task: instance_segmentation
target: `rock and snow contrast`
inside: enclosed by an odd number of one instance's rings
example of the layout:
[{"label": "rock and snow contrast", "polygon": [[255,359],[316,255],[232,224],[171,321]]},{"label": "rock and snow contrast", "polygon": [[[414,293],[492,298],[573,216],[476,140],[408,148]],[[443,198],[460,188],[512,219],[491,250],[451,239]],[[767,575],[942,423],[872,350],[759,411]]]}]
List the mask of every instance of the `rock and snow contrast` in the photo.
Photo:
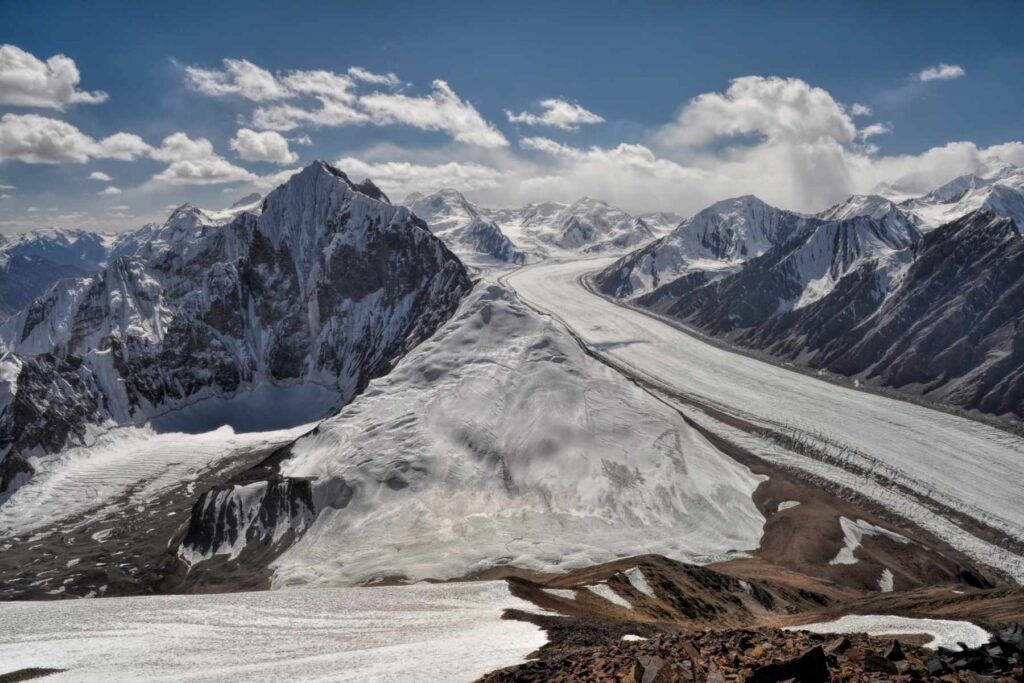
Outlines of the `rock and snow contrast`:
[{"label": "rock and snow contrast", "polygon": [[[1024,568],[1024,513],[1018,504],[1024,441],[1010,430],[830,382],[729,349],[733,343],[801,365],[1010,420],[1024,416],[1021,328],[1024,245],[1013,200],[1015,169],[989,167],[918,199],[859,195],[812,216],[775,208],[750,195],[718,202],[688,219],[665,213],[634,216],[595,199],[495,210],[478,207],[456,189],[411,196],[396,206],[369,180],[356,184],[341,170],[316,161],[264,196],[254,194],[219,212],[183,204],[166,221],[117,236],[45,231],[0,245],[3,272],[25,285],[0,289],[8,315],[0,332],[0,601],[104,596],[99,610],[76,603],[2,606],[0,653],[13,667],[62,669],[54,679],[173,678],[183,665],[260,680],[292,675],[331,678],[475,678],[502,666],[521,665],[490,680],[561,663],[583,633],[592,646],[662,651],[659,626],[736,629],[810,623],[822,632],[929,633],[937,638],[989,636],[961,619],[1017,619]],[[134,628],[115,666],[96,649],[111,645],[100,626],[112,618]],[[838,620],[862,603],[875,614],[918,614],[928,621],[877,617]],[[537,662],[521,663],[546,637],[552,638]],[[277,592],[210,596],[152,594],[257,591]],[[233,637],[244,614],[251,640]],[[431,584],[469,578],[501,581]]]},{"label": "rock and snow contrast", "polygon": [[130,255],[121,255],[93,276],[60,282],[2,325],[4,403],[0,408],[0,492],[8,493],[34,469],[32,462],[71,445],[88,445],[98,430],[117,425],[136,425],[207,398],[242,396],[262,386],[318,385],[336,394],[333,408],[340,407],[410,348],[427,337],[449,317],[471,285],[463,265],[408,209],[391,205],[372,184],[355,185],[339,170],[317,161],[249,209],[219,217],[185,204]]},{"label": "rock and snow contrast", "polygon": [[484,217],[480,210],[472,204],[458,190],[446,189],[429,195],[414,194],[406,198],[402,203],[426,222],[432,232],[440,238],[451,249],[463,258],[488,257],[497,261],[522,265],[527,259],[526,253],[516,247],[495,222]]},{"label": "rock and snow contrast", "polygon": [[921,229],[927,231],[956,220],[969,213],[983,209],[998,215],[1013,218],[1018,225],[1024,224],[1024,169],[1000,160],[988,160],[975,172],[960,176],[923,196],[906,198],[892,192],[892,199],[900,200],[899,205]]},{"label": "rock and snow contrast", "polygon": [[669,235],[613,263],[593,278],[601,292],[676,319],[724,340],[808,367],[854,378],[861,383],[895,389],[936,402],[998,416],[1024,416],[1024,359],[1015,341],[1024,307],[1021,228],[1022,169],[1003,163],[986,165],[978,174],[959,178],[923,197],[897,203],[876,195],[856,196],[812,217],[776,210],[751,197],[718,203],[682,224]]}]

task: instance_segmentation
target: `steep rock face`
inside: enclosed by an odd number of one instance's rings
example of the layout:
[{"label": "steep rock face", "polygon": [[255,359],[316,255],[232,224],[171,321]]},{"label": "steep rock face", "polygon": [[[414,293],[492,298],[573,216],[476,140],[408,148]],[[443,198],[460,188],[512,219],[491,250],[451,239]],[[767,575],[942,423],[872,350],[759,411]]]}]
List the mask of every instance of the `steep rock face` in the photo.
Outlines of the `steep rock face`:
[{"label": "steep rock face", "polygon": [[[140,423],[159,413],[208,397],[247,391],[262,383],[285,385],[310,382],[336,390],[341,406],[450,316],[471,284],[460,261],[406,208],[393,206],[373,184],[355,185],[340,171],[318,161],[272,192],[255,211],[242,211],[226,224],[186,204],[130,256],[119,257],[95,275],[57,286],[0,327],[0,339],[9,355],[12,387],[0,409],[0,443],[15,456],[53,452],[66,443],[81,442],[87,425],[101,423]],[[55,384],[65,388],[65,377],[75,377],[82,387],[55,401],[50,395]],[[28,408],[46,405],[48,409],[27,417]],[[57,428],[62,423],[77,423],[77,428]]]},{"label": "steep rock face", "polygon": [[283,478],[214,488],[204,493],[193,506],[187,529],[178,550],[178,556],[191,566],[220,554],[228,554],[230,559],[236,559],[241,555],[270,554],[276,551],[275,545],[286,546],[304,533],[316,516],[310,481]]},{"label": "steep rock face", "polygon": [[865,373],[869,379],[897,388],[909,387],[929,397],[988,413],[1024,416],[1024,238],[1012,219],[1000,218],[983,209],[929,233],[892,294],[838,346],[821,355],[819,364],[845,374]]},{"label": "steep rock face", "polygon": [[648,293],[690,272],[704,271],[710,276],[719,276],[735,270],[741,264],[784,242],[799,229],[813,220],[798,214],[771,207],[755,197],[745,196],[716,203],[680,224],[669,234],[639,250],[627,255],[609,267],[594,279],[601,291],[613,296],[628,297]]},{"label": "steep rock face", "polygon": [[447,189],[428,195],[413,194],[407,197],[403,203],[418,216],[422,218],[430,228],[451,249],[459,254],[482,255],[510,263],[521,264],[526,262],[526,253],[519,249],[502,231],[497,223],[484,217],[481,211],[456,190]]}]

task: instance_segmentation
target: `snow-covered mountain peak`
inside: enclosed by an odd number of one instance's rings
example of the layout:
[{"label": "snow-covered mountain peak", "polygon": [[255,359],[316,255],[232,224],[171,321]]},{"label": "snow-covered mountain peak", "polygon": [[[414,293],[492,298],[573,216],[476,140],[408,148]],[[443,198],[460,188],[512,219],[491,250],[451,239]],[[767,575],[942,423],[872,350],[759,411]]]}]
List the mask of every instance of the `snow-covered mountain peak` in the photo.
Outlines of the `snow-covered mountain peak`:
[{"label": "snow-covered mountain peak", "polygon": [[901,202],[900,207],[911,214],[918,226],[926,231],[950,222],[979,209],[986,209],[1000,215],[1011,217],[1020,222],[1024,222],[1024,169],[999,160],[988,160],[974,172],[959,176],[927,194]]},{"label": "snow-covered mountain peak", "polygon": [[484,211],[475,206],[459,190],[445,188],[428,195],[417,193],[409,195],[403,203],[417,216],[424,220],[432,232],[442,239],[452,250],[466,258],[475,259],[482,256],[503,262],[524,263],[527,256],[504,233],[498,222],[486,216]]},{"label": "snow-covered mountain peak", "polygon": [[860,216],[866,216],[878,219],[882,219],[899,210],[895,203],[884,197],[876,194],[853,195],[844,201],[818,214],[822,220],[843,220]]}]

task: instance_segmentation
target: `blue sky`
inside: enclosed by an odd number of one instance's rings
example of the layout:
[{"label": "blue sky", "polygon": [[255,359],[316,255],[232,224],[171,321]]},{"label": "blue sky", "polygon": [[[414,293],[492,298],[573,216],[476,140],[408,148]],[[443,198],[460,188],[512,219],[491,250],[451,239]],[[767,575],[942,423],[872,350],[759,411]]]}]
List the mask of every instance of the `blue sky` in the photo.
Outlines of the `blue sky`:
[{"label": "blue sky", "polygon": [[[0,144],[0,232],[52,223],[124,230],[186,200],[217,208],[254,189],[265,191],[283,173],[315,158],[341,161],[356,176],[368,174],[399,200],[406,192],[453,184],[482,202],[497,204],[594,194],[634,211],[658,209],[688,213],[726,195],[753,192],[792,209],[813,210],[884,181],[923,191],[994,154],[1017,162],[1024,126],[1023,50],[1024,2],[781,2],[765,3],[635,2],[488,3],[484,2],[91,3],[9,1],[0,6],[0,43],[17,49],[6,68],[25,70],[24,53],[43,63],[58,54],[71,59],[81,78],[69,89],[65,74],[25,80],[23,71],[0,77]],[[239,60],[270,77],[274,93],[247,91],[233,82],[225,59]],[[344,108],[340,118],[320,119],[311,74],[319,70],[339,76],[328,99]],[[72,127],[85,138],[61,139],[75,149],[33,149],[57,130],[40,116]],[[353,66],[399,82],[352,77]],[[136,137],[135,143],[101,141],[120,132]],[[555,100],[548,117],[541,102]],[[432,82],[445,81],[447,97]],[[177,147],[162,142],[177,133]]]}]

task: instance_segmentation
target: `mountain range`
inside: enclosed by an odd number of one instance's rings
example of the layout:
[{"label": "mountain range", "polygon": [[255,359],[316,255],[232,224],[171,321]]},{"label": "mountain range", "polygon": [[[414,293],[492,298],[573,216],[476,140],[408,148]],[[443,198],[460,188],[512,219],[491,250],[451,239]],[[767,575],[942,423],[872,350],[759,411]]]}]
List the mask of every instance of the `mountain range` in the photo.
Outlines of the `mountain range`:
[{"label": "mountain range", "polygon": [[749,349],[765,352],[783,360],[963,408],[996,415],[1024,416],[1024,358],[1019,347],[1024,311],[1020,226],[1024,220],[1024,172],[1007,164],[991,163],[975,174],[960,177],[925,195],[896,202],[878,195],[855,196],[816,215],[802,215],[769,206],[753,196],[719,202],[684,222],[666,236],[618,260],[592,279],[597,289]]},{"label": "mountain range", "polygon": [[335,394],[335,406],[343,405],[413,345],[428,337],[454,310],[471,285],[463,264],[408,209],[392,205],[372,183],[356,184],[328,164],[316,163],[303,170],[260,202],[219,216],[185,204],[161,228],[146,230],[146,240],[107,263],[93,275],[59,282],[1,326],[0,341],[4,348],[0,413],[0,491],[9,494],[33,471],[26,458],[89,442],[99,428],[144,423],[170,410],[216,396],[242,396],[267,385],[284,388],[313,385]]}]

